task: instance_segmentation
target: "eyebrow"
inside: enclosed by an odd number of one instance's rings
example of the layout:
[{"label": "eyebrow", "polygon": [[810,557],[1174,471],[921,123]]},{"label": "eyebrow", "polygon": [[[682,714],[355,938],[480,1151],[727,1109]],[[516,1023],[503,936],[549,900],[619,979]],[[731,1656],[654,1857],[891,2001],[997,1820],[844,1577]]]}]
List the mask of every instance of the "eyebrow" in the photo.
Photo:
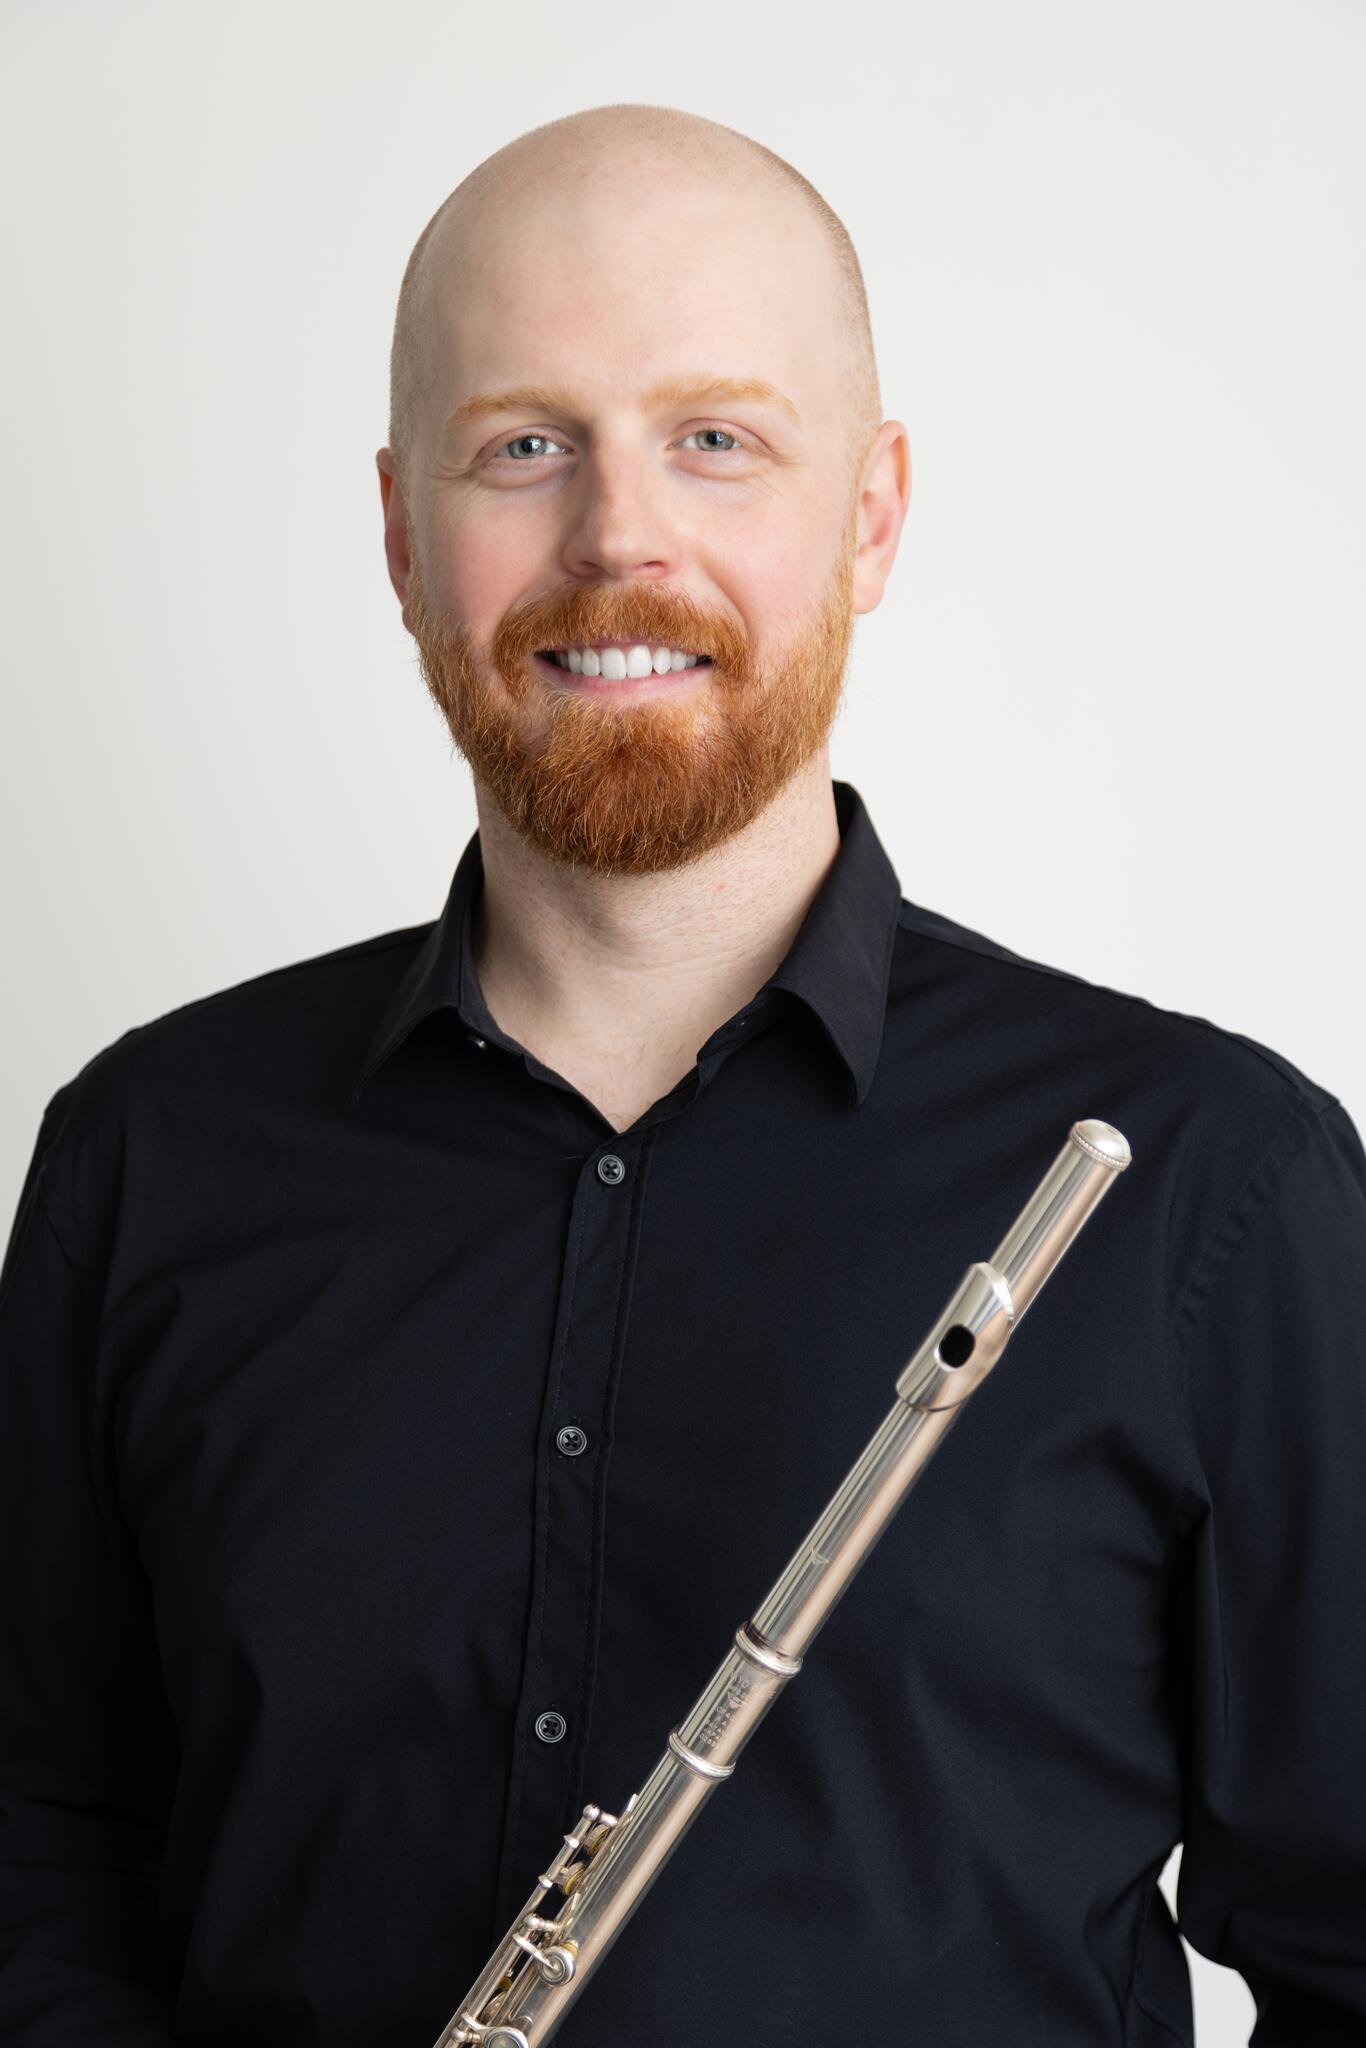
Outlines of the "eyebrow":
[{"label": "eyebrow", "polygon": [[[757,403],[772,406],[784,412],[799,428],[802,423],[798,410],[790,399],[765,379],[716,377],[677,377],[665,380],[643,394],[641,404],[649,409],[678,405],[697,399]],[[497,392],[478,393],[463,401],[446,418],[442,432],[449,433],[487,415],[540,412],[575,415],[577,402],[571,394],[528,383]]]}]

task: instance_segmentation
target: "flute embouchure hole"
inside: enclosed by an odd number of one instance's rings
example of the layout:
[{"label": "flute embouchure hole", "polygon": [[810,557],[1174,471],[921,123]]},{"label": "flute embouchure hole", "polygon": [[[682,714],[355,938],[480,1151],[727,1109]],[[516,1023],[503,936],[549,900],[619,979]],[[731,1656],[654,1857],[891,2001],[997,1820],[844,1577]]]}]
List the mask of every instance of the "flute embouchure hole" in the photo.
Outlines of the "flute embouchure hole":
[{"label": "flute embouchure hole", "polygon": [[940,1363],[951,1368],[959,1367],[967,1361],[975,1348],[975,1338],[965,1326],[955,1324],[946,1331],[937,1348],[936,1355]]}]

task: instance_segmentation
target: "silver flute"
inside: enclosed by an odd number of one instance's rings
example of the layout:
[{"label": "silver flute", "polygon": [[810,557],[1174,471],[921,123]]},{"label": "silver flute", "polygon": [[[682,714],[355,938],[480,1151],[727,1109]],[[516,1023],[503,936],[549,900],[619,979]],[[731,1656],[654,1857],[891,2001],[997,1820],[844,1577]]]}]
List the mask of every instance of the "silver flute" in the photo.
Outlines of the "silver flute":
[{"label": "silver flute", "polygon": [[1103,1121],[1087,1120],[1074,1123],[1060,1152],[989,1260],[973,1264],[898,1379],[894,1405],[754,1616],[736,1631],[734,1643],[691,1710],[675,1729],[649,1778],[618,1816],[588,1804],[506,1935],[438,2038],[434,2048],[541,2048],[553,2035],[710,1794],[732,1774],[738,1755],[802,1660],[803,1654],[888,1525],[940,1442],[1003,1351],[1012,1331],[1131,1155],[1124,1135]]}]

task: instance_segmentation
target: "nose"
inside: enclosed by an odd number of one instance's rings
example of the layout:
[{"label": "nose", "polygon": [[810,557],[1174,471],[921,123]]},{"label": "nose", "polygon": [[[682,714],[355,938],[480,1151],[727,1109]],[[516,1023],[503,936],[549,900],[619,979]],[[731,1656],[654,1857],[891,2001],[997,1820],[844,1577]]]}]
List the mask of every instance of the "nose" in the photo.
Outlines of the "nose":
[{"label": "nose", "polygon": [[595,449],[585,460],[573,490],[565,495],[570,521],[562,558],[566,573],[578,579],[664,580],[678,572],[681,546],[660,479],[653,477],[643,454],[619,447]]}]

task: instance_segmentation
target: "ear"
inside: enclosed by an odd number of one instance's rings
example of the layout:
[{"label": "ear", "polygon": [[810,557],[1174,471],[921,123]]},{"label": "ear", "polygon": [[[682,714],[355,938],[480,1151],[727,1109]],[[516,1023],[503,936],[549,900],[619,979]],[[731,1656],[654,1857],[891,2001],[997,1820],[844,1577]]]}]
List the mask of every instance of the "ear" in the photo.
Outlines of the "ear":
[{"label": "ear", "polygon": [[868,449],[859,484],[857,535],[854,569],[854,611],[860,615],[871,611],[880,603],[896,554],[909,503],[911,484],[911,465],[908,435],[903,423],[889,419],[881,424]]},{"label": "ear", "polygon": [[389,577],[402,606],[403,623],[411,633],[412,625],[408,610],[412,571],[407,510],[396,461],[391,450],[385,446],[376,453],[384,521],[384,543]]}]

